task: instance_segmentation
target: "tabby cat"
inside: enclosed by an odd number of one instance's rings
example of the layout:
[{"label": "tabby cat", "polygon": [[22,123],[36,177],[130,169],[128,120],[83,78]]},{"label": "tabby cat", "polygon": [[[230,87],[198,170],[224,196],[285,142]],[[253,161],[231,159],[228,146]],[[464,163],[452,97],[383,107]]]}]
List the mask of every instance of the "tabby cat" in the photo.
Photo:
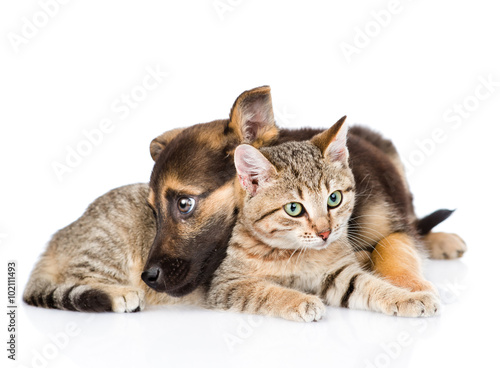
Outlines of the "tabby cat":
[{"label": "tabby cat", "polygon": [[[350,161],[346,143],[347,129],[343,118],[328,130],[305,142],[291,142],[259,150],[249,145],[240,145],[235,152],[235,164],[241,186],[246,193],[242,209],[234,229],[226,257],[216,273],[207,296],[208,307],[274,316],[296,321],[318,321],[325,312],[324,304],[381,312],[386,314],[411,317],[436,315],[439,309],[439,299],[432,289],[412,292],[408,289],[396,286],[366,270],[360,265],[353,250],[360,238],[350,237],[357,215],[370,213],[371,207],[380,208],[382,203],[386,210],[379,214],[390,223],[387,229],[377,229],[396,238],[419,240],[411,219],[397,216],[398,210],[390,199],[393,194],[381,183],[384,179],[381,173],[359,161],[359,155],[353,155]],[[353,171],[361,167],[372,183],[370,190],[359,193]]]},{"label": "tabby cat", "polygon": [[[257,147],[307,140],[324,130],[307,128],[298,130],[278,129],[275,124],[269,87],[263,86],[242,93],[235,101],[228,118],[166,132],[151,142],[150,152],[155,163],[150,184],[134,184],[112,190],[94,201],[80,218],[56,233],[34,267],[24,291],[23,300],[32,306],[90,312],[130,312],[142,310],[146,305],[181,303],[199,304],[204,302],[204,294],[215,270],[223,259],[244,194],[238,182],[233,157],[236,146],[244,142]],[[379,134],[362,127],[350,128],[348,141],[350,156],[356,163],[352,168],[356,183],[357,201],[349,226],[349,236],[354,241],[356,257],[394,284],[416,290],[429,288],[419,266],[420,259],[410,238],[404,239],[400,235],[392,235],[399,223],[406,232],[416,227],[433,258],[457,258],[465,251],[465,244],[454,234],[429,232],[433,227],[445,219],[442,215],[417,220],[412,207],[410,194],[399,157],[392,143]],[[392,189],[391,196],[381,196],[375,201],[363,192],[386,193]],[[366,175],[375,171],[385,173],[384,177]],[[184,206],[188,203],[197,203],[189,212]],[[383,191],[377,188],[383,180],[387,181]],[[406,221],[392,221],[395,216]],[[412,228],[407,221],[417,223]]]},{"label": "tabby cat", "polygon": [[133,184],[111,190],[91,203],[82,216],[74,222],[57,232],[53,237],[32,272],[22,298],[29,304],[47,308],[86,312],[134,312],[142,310],[145,305],[166,304],[198,304],[202,298],[200,291],[196,291],[182,298],[175,298],[165,293],[158,293],[146,286],[141,280],[140,276],[150,248],[156,234],[156,223],[154,213],[147,204],[149,184]]}]

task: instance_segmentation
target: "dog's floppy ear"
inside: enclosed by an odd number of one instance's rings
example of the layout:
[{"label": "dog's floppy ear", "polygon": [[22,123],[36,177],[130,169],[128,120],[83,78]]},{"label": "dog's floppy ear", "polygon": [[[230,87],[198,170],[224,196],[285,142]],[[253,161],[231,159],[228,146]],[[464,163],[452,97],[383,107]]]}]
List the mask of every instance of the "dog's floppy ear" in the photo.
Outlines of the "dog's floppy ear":
[{"label": "dog's floppy ear", "polygon": [[178,134],[182,132],[185,128],[178,128],[166,132],[162,134],[153,140],[150,145],[150,152],[152,159],[156,162],[160,154],[170,141],[172,141]]},{"label": "dog's floppy ear", "polygon": [[279,131],[275,123],[269,86],[262,86],[243,92],[236,100],[230,112],[230,120],[228,126],[229,129],[236,133],[241,143],[251,144],[255,147],[260,147],[269,144],[278,137]]}]

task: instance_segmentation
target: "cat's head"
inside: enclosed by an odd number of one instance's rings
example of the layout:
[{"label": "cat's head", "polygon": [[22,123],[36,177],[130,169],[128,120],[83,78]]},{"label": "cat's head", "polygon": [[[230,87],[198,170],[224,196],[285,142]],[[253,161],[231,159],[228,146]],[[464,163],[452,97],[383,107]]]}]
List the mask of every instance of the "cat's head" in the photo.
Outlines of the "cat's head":
[{"label": "cat's head", "polygon": [[235,152],[235,163],[240,183],[247,193],[241,219],[243,225],[256,237],[267,245],[278,248],[291,249],[307,248],[320,250],[347,235],[347,224],[354,207],[355,195],[355,184],[353,175],[348,163],[347,136],[347,128],[344,117],[329,129],[308,141],[300,142],[290,142],[274,147],[257,149],[249,145],[239,145]]}]

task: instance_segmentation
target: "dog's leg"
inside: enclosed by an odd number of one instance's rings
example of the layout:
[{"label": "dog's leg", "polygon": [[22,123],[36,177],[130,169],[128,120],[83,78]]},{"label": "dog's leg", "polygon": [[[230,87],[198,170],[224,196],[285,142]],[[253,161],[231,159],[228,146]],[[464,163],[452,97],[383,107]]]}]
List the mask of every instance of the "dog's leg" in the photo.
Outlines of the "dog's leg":
[{"label": "dog's leg", "polygon": [[423,243],[428,251],[430,258],[435,259],[453,259],[460,258],[464,254],[467,249],[465,242],[457,235],[452,233],[436,232],[431,232],[423,237]]},{"label": "dog's leg", "polygon": [[418,252],[415,245],[415,240],[410,236],[404,233],[394,233],[387,236],[378,242],[372,254],[373,268],[374,272],[383,277],[394,285],[408,289],[412,291],[432,291],[436,293],[438,292],[431,283],[425,279],[422,272],[421,257]]}]

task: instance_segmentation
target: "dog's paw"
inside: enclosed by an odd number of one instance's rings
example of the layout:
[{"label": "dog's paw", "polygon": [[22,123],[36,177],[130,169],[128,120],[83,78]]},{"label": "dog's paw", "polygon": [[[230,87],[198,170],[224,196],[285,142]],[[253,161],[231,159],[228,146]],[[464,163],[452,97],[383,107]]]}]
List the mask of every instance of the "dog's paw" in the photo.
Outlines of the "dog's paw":
[{"label": "dog's paw", "polygon": [[460,258],[467,251],[467,247],[465,243],[458,235],[451,233],[430,233],[425,236],[424,240],[429,251],[431,259],[453,259]]},{"label": "dog's paw", "polygon": [[284,317],[291,320],[302,322],[308,322],[319,321],[322,317],[326,311],[325,307],[323,303],[318,297],[310,295],[309,295],[294,301],[293,305],[289,307],[285,316]]},{"label": "dog's paw", "polygon": [[407,317],[430,317],[439,314],[440,308],[440,302],[438,297],[433,292],[415,292],[411,293],[406,293],[397,299],[392,301],[389,305],[386,313],[396,316]]}]

